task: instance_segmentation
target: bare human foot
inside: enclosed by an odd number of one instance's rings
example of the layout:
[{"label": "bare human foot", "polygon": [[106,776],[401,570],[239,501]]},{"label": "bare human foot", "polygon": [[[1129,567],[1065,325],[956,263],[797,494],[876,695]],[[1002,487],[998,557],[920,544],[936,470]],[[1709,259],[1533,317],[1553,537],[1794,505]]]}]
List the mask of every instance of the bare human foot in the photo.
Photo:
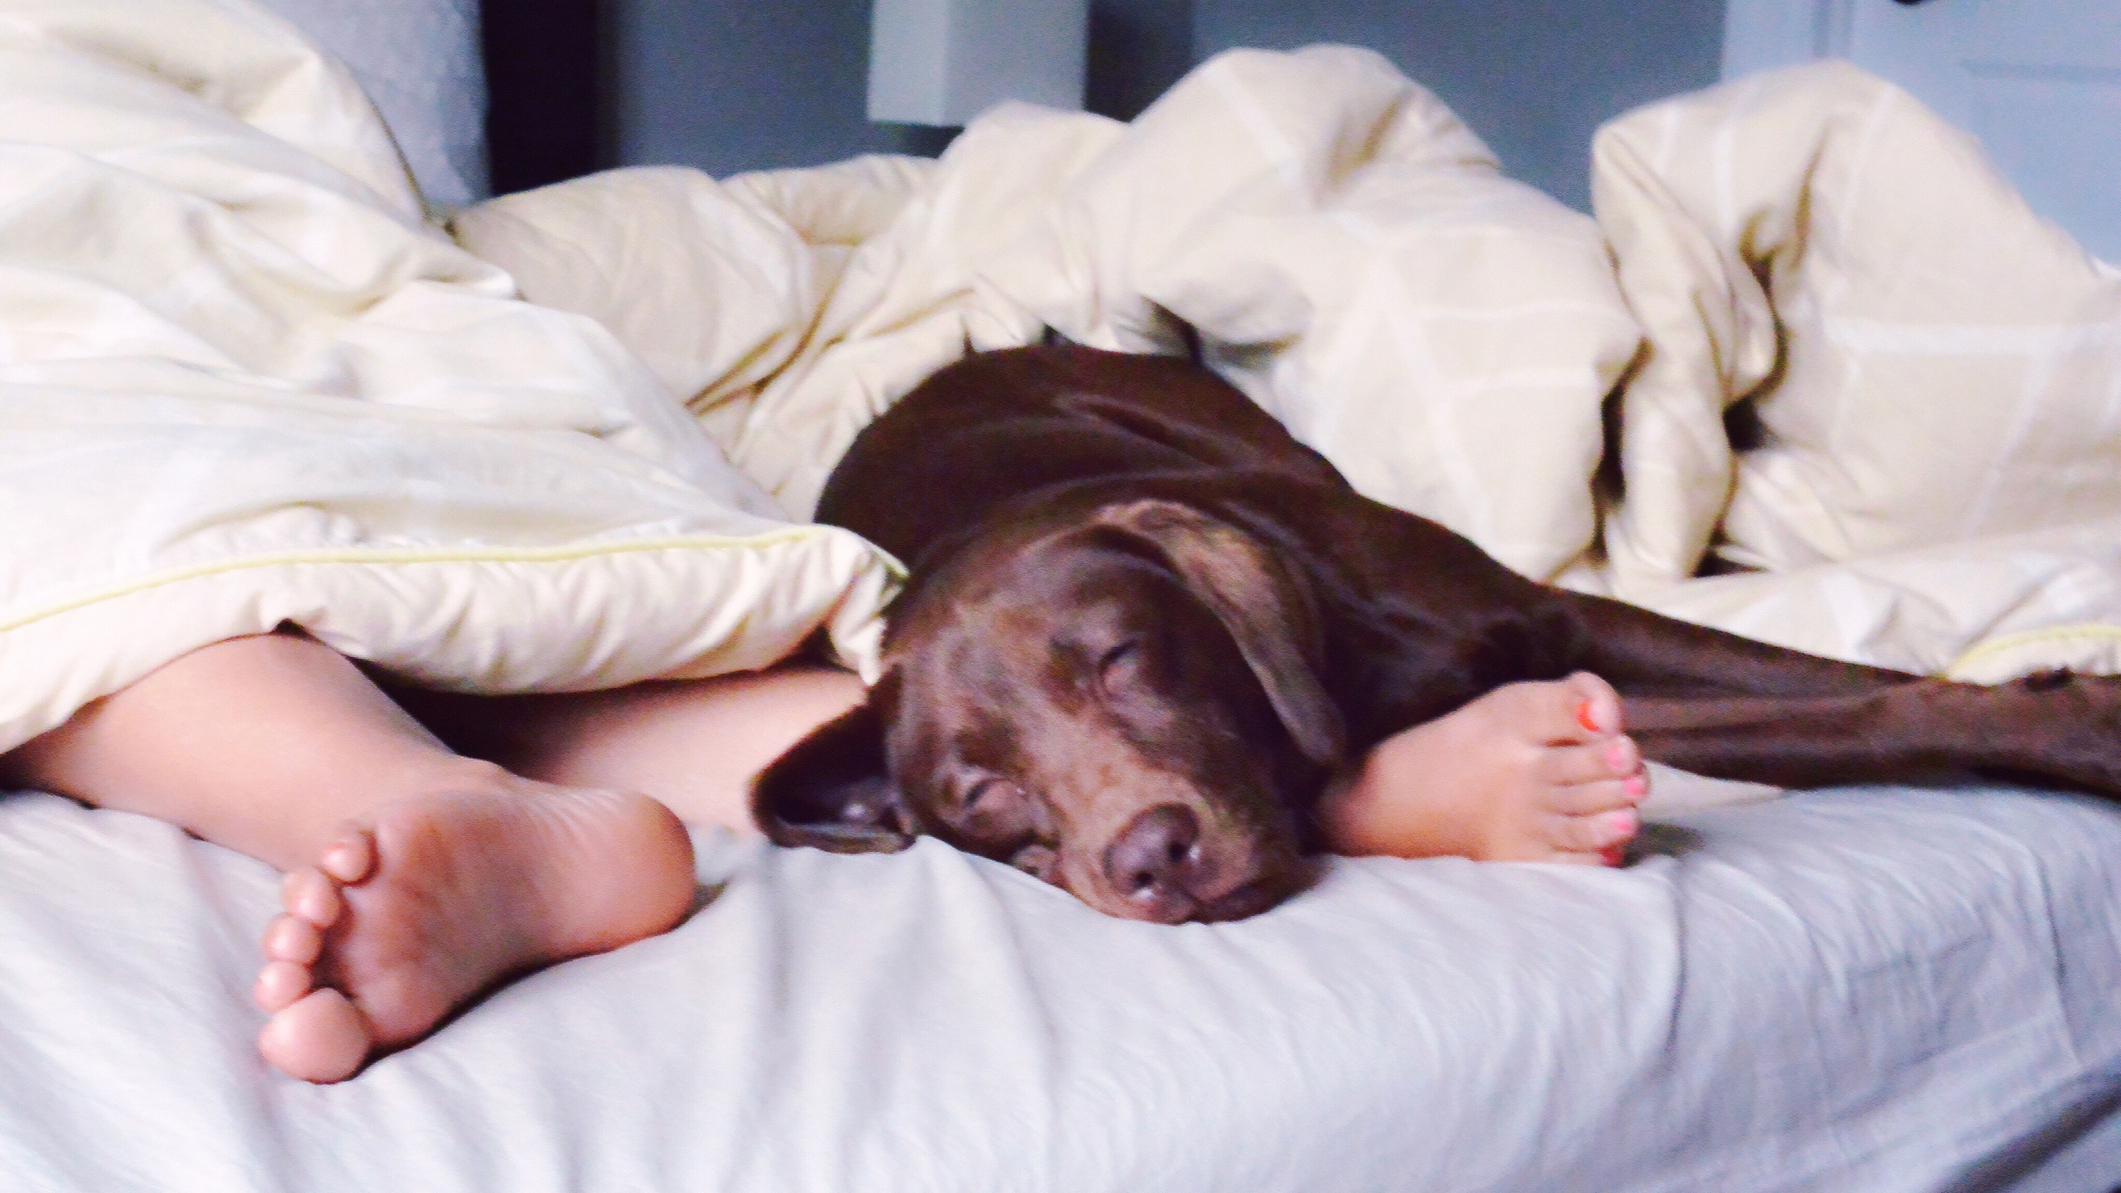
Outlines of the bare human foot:
[{"label": "bare human foot", "polygon": [[642,795],[555,787],[514,777],[496,767],[477,788],[386,805],[366,824],[349,824],[311,867],[290,872],[283,889],[284,914],[273,919],[262,941],[266,960],[253,990],[256,1002],[271,1015],[258,1040],[264,1059],[287,1075],[314,1082],[335,1082],[354,1075],[372,1056],[415,1042],[488,988],[511,975],[576,956],[606,951],[673,928],[693,902],[692,849],[682,826],[666,808]]},{"label": "bare human foot", "polygon": [[1329,849],[1354,856],[1458,856],[1487,861],[1544,861],[1615,865],[1642,823],[1636,808],[1649,794],[1639,749],[1622,731],[1621,699],[1608,683],[1586,672],[1560,681],[1518,683],[1496,690],[1443,718],[1410,728],[1376,746],[1347,784],[1330,794],[1321,809]]}]

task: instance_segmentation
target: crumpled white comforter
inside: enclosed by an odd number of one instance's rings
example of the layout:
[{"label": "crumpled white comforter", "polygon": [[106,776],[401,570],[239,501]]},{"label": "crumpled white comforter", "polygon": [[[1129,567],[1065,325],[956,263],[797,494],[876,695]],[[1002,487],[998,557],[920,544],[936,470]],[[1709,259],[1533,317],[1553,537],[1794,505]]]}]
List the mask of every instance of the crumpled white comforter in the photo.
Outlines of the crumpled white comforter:
[{"label": "crumpled white comforter", "polygon": [[[1592,220],[1500,175],[1491,154],[1434,97],[1360,49],[1319,46],[1293,54],[1234,51],[1203,65],[1132,124],[1008,105],[977,120],[937,163],[885,158],[717,182],[684,170],[616,171],[475,207],[453,223],[462,244],[508,268],[536,301],[595,316],[640,353],[691,406],[734,462],[797,516],[807,513],[834,459],[874,414],[966,348],[1029,343],[1046,327],[1099,347],[1177,352],[1180,319],[1202,333],[1212,363],[1375,498],[1442,520],[1517,569],[1817,653],[1992,682],[2051,664],[2112,671],[2121,659],[2121,275],[2028,210],[1972,143],[1900,90],[1838,62],[1787,70],[1649,106],[1611,122],[1594,146]],[[1710,555],[1744,574],[1692,579]],[[1617,452],[1599,477],[1606,414]]]},{"label": "crumpled white comforter", "polygon": [[577,689],[766,666],[823,627],[852,660],[869,648],[894,565],[844,531],[791,524],[737,471],[634,354],[593,321],[519,301],[512,280],[431,228],[384,128],[345,71],[249,0],[9,0],[0,9],[0,574],[0,750],[58,724],[80,706],[203,644],[293,621],[342,651],[435,684],[480,690]]}]

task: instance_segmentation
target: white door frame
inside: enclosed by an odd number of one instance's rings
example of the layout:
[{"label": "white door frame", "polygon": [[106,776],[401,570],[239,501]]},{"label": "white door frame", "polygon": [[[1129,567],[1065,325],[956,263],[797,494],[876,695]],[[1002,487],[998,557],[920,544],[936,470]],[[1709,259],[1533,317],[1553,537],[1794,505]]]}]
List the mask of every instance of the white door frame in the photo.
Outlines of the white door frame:
[{"label": "white door frame", "polygon": [[1844,57],[1850,52],[1856,0],[1727,0],[1721,71],[1721,78],[1728,80],[1761,70],[1827,58]]}]

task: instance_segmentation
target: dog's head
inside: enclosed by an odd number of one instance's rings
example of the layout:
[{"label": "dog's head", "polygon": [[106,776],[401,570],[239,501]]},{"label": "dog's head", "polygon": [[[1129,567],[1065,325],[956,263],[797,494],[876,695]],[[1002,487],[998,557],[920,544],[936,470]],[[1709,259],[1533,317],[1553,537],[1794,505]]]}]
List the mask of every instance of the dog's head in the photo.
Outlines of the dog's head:
[{"label": "dog's head", "polygon": [[911,587],[893,610],[883,676],[863,705],[813,733],[765,771],[754,792],[754,811],[772,840],[849,852],[902,849],[923,832],[1029,871],[1113,915],[1162,922],[1237,919],[1271,907],[1303,884],[1310,800],[1342,759],[1344,726],[1322,680],[1320,620],[1307,581],[1251,533],[1182,502],[1137,498],[1056,505],[1025,516],[992,520]]}]

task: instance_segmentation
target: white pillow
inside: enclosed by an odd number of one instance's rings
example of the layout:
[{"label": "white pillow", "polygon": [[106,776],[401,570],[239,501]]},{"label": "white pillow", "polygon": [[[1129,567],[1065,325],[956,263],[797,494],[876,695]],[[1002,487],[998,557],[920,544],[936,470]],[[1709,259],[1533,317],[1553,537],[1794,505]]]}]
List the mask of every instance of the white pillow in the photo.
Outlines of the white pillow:
[{"label": "white pillow", "polygon": [[479,44],[478,0],[261,0],[264,5],[289,20],[350,68],[389,128],[430,206],[459,208],[489,195],[484,119],[487,97]]}]

